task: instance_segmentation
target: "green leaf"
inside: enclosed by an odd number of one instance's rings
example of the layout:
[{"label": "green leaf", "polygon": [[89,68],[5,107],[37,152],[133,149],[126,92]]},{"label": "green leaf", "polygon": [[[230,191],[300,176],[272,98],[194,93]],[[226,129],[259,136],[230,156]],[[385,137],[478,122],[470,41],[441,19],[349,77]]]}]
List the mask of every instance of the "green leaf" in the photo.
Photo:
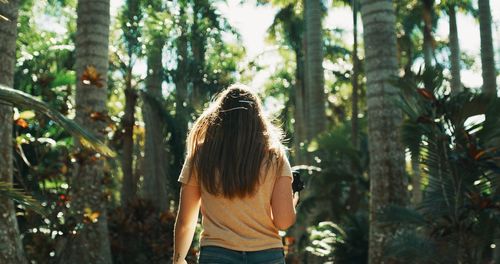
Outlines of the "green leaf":
[{"label": "green leaf", "polygon": [[50,84],[51,88],[68,85],[74,84],[76,81],[76,77],[75,72],[71,71],[67,71],[69,72],[64,72],[58,73],[55,77],[55,78]]},{"label": "green leaf", "polygon": [[13,187],[12,187],[10,183],[0,181],[0,197],[10,198],[11,199],[22,205],[27,208],[32,210],[42,215],[46,215],[45,209],[43,208],[39,202],[32,197],[26,194],[20,190]]},{"label": "green leaf", "polygon": [[383,209],[380,213],[379,218],[381,222],[389,223],[404,224],[418,226],[423,226],[427,224],[426,219],[418,212],[414,209],[401,206],[393,205],[389,205]]},{"label": "green leaf", "polygon": [[115,157],[116,153],[94,135],[81,127],[72,120],[69,119],[54,109],[44,102],[26,93],[0,85],[0,100],[2,100],[17,106],[33,109],[35,111],[43,114],[57,123],[78,139],[83,146],[110,157]]}]

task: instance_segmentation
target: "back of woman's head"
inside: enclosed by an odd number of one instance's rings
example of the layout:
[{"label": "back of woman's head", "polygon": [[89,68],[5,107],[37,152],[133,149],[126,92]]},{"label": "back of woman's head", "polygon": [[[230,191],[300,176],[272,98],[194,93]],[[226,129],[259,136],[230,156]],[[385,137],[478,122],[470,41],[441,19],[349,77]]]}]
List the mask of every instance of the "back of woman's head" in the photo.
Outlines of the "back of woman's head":
[{"label": "back of woman's head", "polygon": [[196,174],[201,185],[210,193],[216,195],[221,195],[227,198],[242,197],[253,194],[258,184],[261,168],[265,166],[269,167],[272,159],[276,158],[281,163],[283,156],[282,134],[280,130],[269,122],[263,113],[261,103],[256,93],[246,86],[240,84],[231,86],[219,94],[216,99],[203,113],[197,120],[190,131],[187,142],[187,158],[192,159],[193,164],[192,171]]}]

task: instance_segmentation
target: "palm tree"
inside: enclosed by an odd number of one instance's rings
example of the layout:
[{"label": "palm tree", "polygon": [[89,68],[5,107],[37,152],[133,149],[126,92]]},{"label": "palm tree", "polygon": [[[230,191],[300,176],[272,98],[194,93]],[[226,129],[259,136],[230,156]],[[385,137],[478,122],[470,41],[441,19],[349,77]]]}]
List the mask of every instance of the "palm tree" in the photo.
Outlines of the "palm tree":
[{"label": "palm tree", "polygon": [[305,97],[306,109],[307,134],[309,141],[325,129],[326,125],[325,102],[324,84],[323,57],[322,26],[322,13],[320,0],[304,0],[305,45],[305,82],[306,92]]},{"label": "palm tree", "polygon": [[293,52],[295,56],[295,60],[294,85],[289,94],[290,99],[293,104],[293,110],[294,122],[293,127],[294,131],[293,136],[294,160],[297,164],[302,164],[306,161],[301,149],[304,147],[302,146],[307,140],[305,118],[305,89],[304,70],[305,70],[303,37],[304,25],[304,21],[300,10],[293,3],[284,6],[277,12],[271,25],[267,31],[271,39],[278,40],[279,36],[284,35],[283,44],[289,47]]},{"label": "palm tree", "polygon": [[[108,120],[106,107],[109,37],[110,11],[110,0],[99,0],[91,1],[79,0],[77,6],[77,27],[75,47],[76,56],[75,67],[77,78],[75,102],[76,114],[75,120],[84,127],[88,129],[103,139]],[[82,227],[75,229],[76,234],[70,237],[60,259],[62,263],[95,263],[100,264],[111,263],[111,255],[108,232],[107,219],[107,197],[104,191],[106,181],[104,173],[104,160],[102,156],[93,152],[79,150],[75,164],[75,174],[70,185],[72,190],[72,200],[71,207],[73,215],[79,223],[84,223]]]},{"label": "palm tree", "polygon": [[[17,29],[17,23],[19,4],[19,0],[10,0],[6,3],[0,3],[0,14],[9,20],[0,20],[0,61],[0,84],[6,85],[12,87],[14,80],[15,57]],[[13,202],[9,199],[5,197],[0,197],[0,263],[27,263],[20,238],[20,235]],[[11,185],[13,178],[12,132],[13,116],[12,107],[10,104],[0,101],[0,138],[2,145],[0,148],[0,181]]]},{"label": "palm tree", "polygon": [[460,49],[458,37],[458,33],[456,15],[456,5],[452,2],[447,5],[449,20],[449,42],[450,52],[451,74],[452,79],[451,82],[451,89],[452,93],[457,93],[463,90],[461,82],[460,65]]},{"label": "palm tree", "polygon": [[140,21],[142,18],[141,6],[138,0],[127,0],[121,15],[121,27],[124,33],[123,40],[127,55],[126,61],[120,61],[120,65],[125,81],[125,87],[124,91],[125,97],[125,105],[124,114],[121,123],[122,132],[121,137],[123,143],[121,159],[122,163],[123,179],[121,196],[122,202],[125,205],[136,197],[137,191],[137,178],[134,174],[133,161],[134,142],[133,135],[133,130],[135,123],[135,109],[137,102],[137,91],[132,82],[133,76],[132,72],[135,62],[141,51],[141,44],[139,40],[141,33],[139,26]]},{"label": "palm tree", "polygon": [[167,210],[169,205],[168,180],[168,172],[170,157],[166,150],[166,145],[164,141],[165,129],[165,123],[162,121],[161,110],[163,98],[161,91],[162,83],[162,72],[163,68],[162,63],[162,52],[165,42],[162,36],[157,32],[151,32],[151,40],[146,50],[147,54],[147,58],[148,74],[146,80],[146,94],[144,94],[143,113],[146,131],[145,142],[144,177],[144,188],[143,192],[144,198],[151,201],[157,206],[159,211]]},{"label": "palm tree", "polygon": [[483,88],[483,92],[489,94],[496,96],[496,75],[494,55],[492,37],[492,32],[491,25],[492,21],[489,0],[478,0],[479,14],[480,35],[481,43],[481,58],[482,66]]},{"label": "palm tree", "polygon": [[368,119],[368,135],[370,162],[369,167],[370,175],[370,223],[369,246],[369,263],[383,263],[383,249],[391,233],[396,229],[395,225],[383,225],[378,217],[379,210],[390,204],[404,204],[406,199],[406,186],[404,182],[404,153],[400,138],[399,126],[402,122],[402,112],[394,103],[399,90],[390,82],[398,72],[398,66],[396,44],[395,23],[396,19],[392,1],[384,0],[362,0],[361,5],[361,13],[363,22],[366,63]]}]

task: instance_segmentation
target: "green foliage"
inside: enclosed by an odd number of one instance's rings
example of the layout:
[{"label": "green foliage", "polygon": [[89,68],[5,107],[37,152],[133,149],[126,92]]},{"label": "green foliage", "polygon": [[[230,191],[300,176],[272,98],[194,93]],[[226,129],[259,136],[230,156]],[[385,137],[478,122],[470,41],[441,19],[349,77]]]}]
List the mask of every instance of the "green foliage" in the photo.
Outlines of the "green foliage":
[{"label": "green foliage", "polygon": [[30,209],[40,214],[45,215],[46,213],[45,211],[39,202],[31,196],[27,195],[22,191],[13,187],[12,187],[10,183],[2,182],[0,180],[0,197],[2,197],[9,198],[18,203],[22,206],[26,208]]},{"label": "green foliage", "polygon": [[77,124],[60,113],[45,103],[30,95],[20,91],[12,89],[2,85],[0,85],[0,99],[16,106],[32,109],[47,116],[63,127],[80,141],[82,145],[86,147],[101,153],[101,154],[112,157],[116,154],[107,145],[103,143],[92,134],[86,130],[82,128]]},{"label": "green foliage", "polygon": [[353,215],[347,215],[343,221],[342,228],[345,233],[342,243],[337,243],[333,252],[333,255],[335,263],[368,263],[368,244],[369,226],[368,215],[362,211]]},{"label": "green foliage", "polygon": [[382,212],[382,218],[388,222],[402,224],[402,229],[387,250],[391,255],[403,258],[410,263],[417,263],[419,256],[427,255],[432,247],[437,250],[436,255],[441,257],[436,263],[462,262],[467,263],[480,263],[484,251],[494,237],[484,230],[493,230],[500,222],[500,198],[498,194],[500,183],[500,167],[497,161],[500,156],[500,121],[498,115],[500,102],[498,98],[466,91],[455,95],[447,95],[442,87],[442,70],[438,68],[430,68],[398,81],[398,85],[402,90],[401,98],[398,102],[408,118],[408,126],[415,129],[404,129],[406,145],[415,145],[415,139],[421,139],[418,146],[422,155],[422,164],[428,180],[422,203],[413,209],[390,206]]},{"label": "green foliage", "polygon": [[432,263],[439,259],[444,260],[441,256],[438,256],[436,251],[437,243],[429,239],[423,235],[419,234],[414,230],[403,230],[402,232],[395,234],[393,239],[389,242],[386,248],[387,257],[391,258],[393,257],[405,263]]},{"label": "green foliage", "polygon": [[[109,227],[111,244],[113,255],[113,263],[164,263],[170,261],[173,255],[173,233],[175,218],[175,214],[169,211],[158,213],[154,205],[141,199],[132,201],[127,207],[117,207],[109,212]],[[194,252],[190,252],[188,257],[192,259],[195,257]]]},{"label": "green foliage", "polygon": [[306,247],[306,251],[310,252],[315,255],[323,257],[332,255],[336,244],[345,242],[343,240],[346,235],[344,231],[338,226],[332,222],[326,221],[328,222],[321,222],[314,226],[308,228],[309,240],[312,241],[310,246]]},{"label": "green foliage", "polygon": [[307,190],[312,190],[304,192],[302,204],[300,206],[300,211],[309,214],[306,218],[310,221],[315,222],[325,219],[330,219],[336,222],[340,221],[344,215],[354,212],[361,208],[366,208],[367,204],[366,195],[368,191],[368,182],[366,178],[366,173],[368,167],[366,134],[362,133],[361,142],[362,149],[358,151],[352,146],[350,138],[350,127],[347,123],[338,126],[322,134],[314,141],[310,144],[316,145],[318,149],[311,149],[312,145],[309,146],[309,151],[313,151],[312,154],[316,161],[315,165],[321,168],[321,172],[306,176],[306,180]]}]

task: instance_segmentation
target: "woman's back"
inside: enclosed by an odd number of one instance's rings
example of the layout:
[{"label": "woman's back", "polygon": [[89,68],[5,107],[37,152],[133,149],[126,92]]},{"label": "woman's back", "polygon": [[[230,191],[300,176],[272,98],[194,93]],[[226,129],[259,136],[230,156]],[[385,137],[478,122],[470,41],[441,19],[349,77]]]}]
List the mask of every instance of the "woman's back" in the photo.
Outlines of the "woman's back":
[{"label": "woman's back", "polygon": [[231,259],[228,263],[270,263],[283,262],[283,246],[277,228],[286,229],[295,222],[294,202],[292,200],[292,172],[281,141],[283,135],[280,129],[272,124],[263,114],[260,100],[256,94],[243,85],[234,85],[223,91],[196,121],[190,131],[187,141],[187,156],[179,180],[182,184],[178,215],[175,229],[174,262],[182,261],[190,245],[199,211],[201,205],[203,231],[201,235],[201,248],[200,263],[220,263],[208,258],[207,250],[214,250],[221,254],[236,256],[245,256],[251,252],[252,257],[244,260]]},{"label": "woman's back", "polygon": [[189,176],[191,162],[187,160],[178,180],[184,184],[201,187],[201,201],[202,223],[203,229],[200,242],[201,246],[218,246],[230,249],[242,251],[255,251],[272,248],[278,248],[282,247],[282,242],[278,233],[278,229],[273,222],[271,206],[271,201],[275,183],[279,176],[292,177],[292,172],[289,163],[285,160],[281,168],[277,170],[278,163],[274,160],[272,166],[261,166],[261,173],[259,183],[254,194],[244,197],[226,198],[221,195],[213,195],[200,185],[195,174]]}]

